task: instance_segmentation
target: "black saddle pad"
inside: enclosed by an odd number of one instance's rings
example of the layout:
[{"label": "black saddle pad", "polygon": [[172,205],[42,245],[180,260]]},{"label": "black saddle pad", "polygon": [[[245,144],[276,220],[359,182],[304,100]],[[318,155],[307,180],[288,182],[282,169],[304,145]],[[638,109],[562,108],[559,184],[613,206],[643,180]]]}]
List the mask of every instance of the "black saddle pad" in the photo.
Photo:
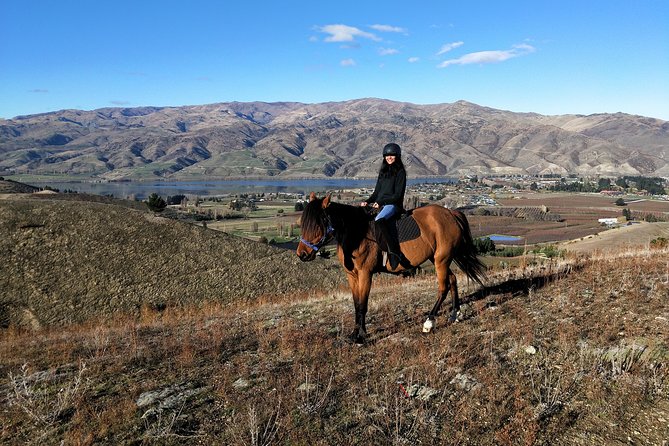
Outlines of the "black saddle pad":
[{"label": "black saddle pad", "polygon": [[408,214],[404,214],[400,219],[396,220],[396,224],[398,235],[399,241],[402,242],[413,240],[421,236],[420,229],[412,215]]}]

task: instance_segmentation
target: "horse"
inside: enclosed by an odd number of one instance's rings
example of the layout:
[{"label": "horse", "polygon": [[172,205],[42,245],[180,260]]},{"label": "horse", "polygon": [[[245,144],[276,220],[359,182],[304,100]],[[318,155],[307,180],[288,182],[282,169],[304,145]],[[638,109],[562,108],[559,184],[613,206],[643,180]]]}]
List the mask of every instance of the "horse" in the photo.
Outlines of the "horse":
[{"label": "horse", "polygon": [[[300,218],[301,237],[295,253],[303,261],[313,261],[324,246],[334,239],[337,244],[337,255],[345,270],[352,295],[355,312],[355,327],[349,338],[356,344],[364,344],[367,335],[365,322],[373,274],[379,272],[398,274],[406,273],[408,269],[401,265],[392,270],[389,262],[384,263],[383,248],[377,241],[373,219],[364,207],[333,202],[330,195],[320,199],[312,192]],[[433,329],[437,315],[450,290],[452,298],[449,322],[456,322],[460,305],[456,276],[450,268],[453,261],[470,278],[482,285],[485,278],[486,267],[477,257],[468,221],[462,212],[433,204],[411,210],[411,214],[421,233],[412,240],[402,241],[400,245],[402,252],[414,268],[429,260],[434,264],[438,283],[438,297],[423,326],[423,332],[429,332]]]}]

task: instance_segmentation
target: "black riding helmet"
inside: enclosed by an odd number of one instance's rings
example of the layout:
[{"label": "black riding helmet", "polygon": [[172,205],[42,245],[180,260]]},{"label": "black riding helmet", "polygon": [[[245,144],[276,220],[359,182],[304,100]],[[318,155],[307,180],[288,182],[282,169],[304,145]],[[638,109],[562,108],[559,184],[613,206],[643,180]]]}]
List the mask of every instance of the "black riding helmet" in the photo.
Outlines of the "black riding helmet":
[{"label": "black riding helmet", "polygon": [[399,145],[395,143],[390,143],[386,145],[385,145],[383,149],[383,157],[391,155],[397,156],[401,156],[401,149]]}]

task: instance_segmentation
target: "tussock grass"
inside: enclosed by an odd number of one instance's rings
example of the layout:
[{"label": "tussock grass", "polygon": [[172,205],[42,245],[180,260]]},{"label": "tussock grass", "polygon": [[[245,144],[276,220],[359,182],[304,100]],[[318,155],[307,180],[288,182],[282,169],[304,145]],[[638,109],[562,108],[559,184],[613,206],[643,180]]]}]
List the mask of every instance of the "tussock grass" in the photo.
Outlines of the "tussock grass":
[{"label": "tussock grass", "polygon": [[[162,309],[146,306],[136,315],[119,315],[111,320],[29,332],[16,328],[4,330],[0,342],[0,399],[6,410],[0,412],[2,444],[185,444],[461,444],[556,445],[565,444],[659,444],[669,436],[669,380],[669,306],[669,250],[626,251],[602,256],[576,257],[520,268],[492,271],[485,290],[460,278],[460,292],[465,304],[460,322],[448,326],[440,316],[435,333],[422,336],[420,327],[436,298],[436,280],[429,274],[404,279],[387,276],[375,276],[368,321],[369,342],[364,348],[348,344],[346,336],[353,326],[353,311],[348,290],[340,288],[226,304],[207,302],[196,306]],[[12,395],[12,385],[28,363],[29,376],[65,368],[73,373],[84,362],[86,386],[80,387],[64,415],[54,417],[48,428],[35,422]],[[138,400],[149,393],[163,395],[139,408]]]}]

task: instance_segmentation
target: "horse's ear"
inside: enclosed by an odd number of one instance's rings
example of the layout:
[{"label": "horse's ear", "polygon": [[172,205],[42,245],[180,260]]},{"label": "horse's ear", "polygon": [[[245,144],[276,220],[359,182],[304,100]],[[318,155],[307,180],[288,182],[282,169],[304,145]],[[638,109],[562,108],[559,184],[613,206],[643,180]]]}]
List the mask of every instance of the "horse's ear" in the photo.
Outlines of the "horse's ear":
[{"label": "horse's ear", "polygon": [[331,195],[329,194],[323,199],[322,206],[323,209],[327,208],[329,206],[331,199]]},{"label": "horse's ear", "polygon": [[309,198],[309,200],[310,202],[316,199],[317,198],[315,193],[313,192],[311,192]]}]

